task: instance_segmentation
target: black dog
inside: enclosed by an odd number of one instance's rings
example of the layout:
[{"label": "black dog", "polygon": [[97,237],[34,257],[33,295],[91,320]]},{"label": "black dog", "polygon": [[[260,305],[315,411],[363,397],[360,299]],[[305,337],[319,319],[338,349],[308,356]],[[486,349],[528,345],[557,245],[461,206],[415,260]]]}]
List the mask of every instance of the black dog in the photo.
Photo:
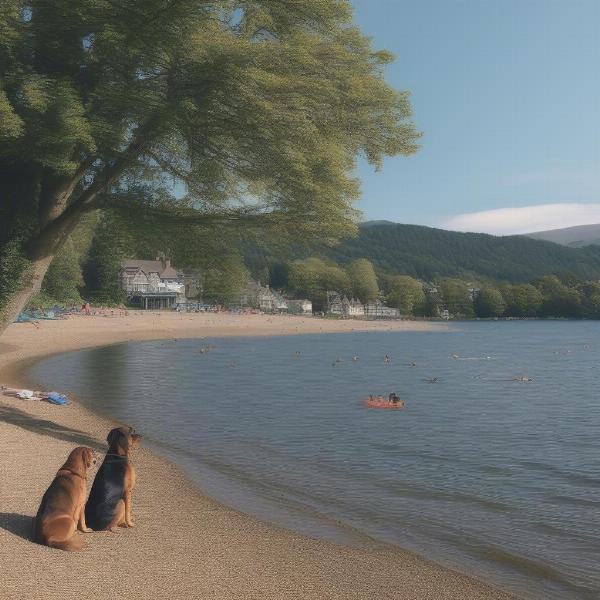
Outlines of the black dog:
[{"label": "black dog", "polygon": [[121,427],[110,431],[107,438],[109,449],[93,483],[88,500],[85,507],[85,518],[88,526],[97,531],[104,530],[115,531],[118,526],[129,527],[134,527],[131,515],[132,495],[136,477],[134,467],[129,461],[129,452],[140,443],[141,435],[135,434],[131,427]]}]

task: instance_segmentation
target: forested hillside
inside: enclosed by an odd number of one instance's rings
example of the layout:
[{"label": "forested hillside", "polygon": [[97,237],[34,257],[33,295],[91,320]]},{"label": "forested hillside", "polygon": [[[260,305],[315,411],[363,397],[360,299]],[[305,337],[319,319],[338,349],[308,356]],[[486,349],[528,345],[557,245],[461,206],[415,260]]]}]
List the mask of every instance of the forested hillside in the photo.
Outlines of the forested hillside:
[{"label": "forested hillside", "polygon": [[582,279],[600,279],[600,247],[568,248],[553,243],[520,236],[499,237],[483,234],[454,232],[414,225],[379,223],[365,223],[360,228],[358,237],[347,240],[326,253],[339,263],[346,263],[358,258],[369,258],[377,268],[390,273],[405,274],[420,278],[451,277],[517,282],[526,282],[550,273],[563,274],[568,273]]},{"label": "forested hillside", "polygon": [[583,248],[570,248],[546,241],[536,240],[523,236],[509,236],[499,237],[485,234],[456,232],[414,225],[397,224],[383,221],[365,223],[360,226],[358,236],[350,238],[333,248],[309,249],[283,249],[259,248],[251,244],[244,249],[244,259],[251,271],[257,276],[270,265],[319,254],[342,264],[347,264],[358,258],[367,258],[381,271],[391,274],[401,274],[427,280],[432,280],[439,277],[453,277],[470,280],[487,281],[527,282],[548,274],[569,275],[581,280],[600,280],[600,246],[591,246]]}]

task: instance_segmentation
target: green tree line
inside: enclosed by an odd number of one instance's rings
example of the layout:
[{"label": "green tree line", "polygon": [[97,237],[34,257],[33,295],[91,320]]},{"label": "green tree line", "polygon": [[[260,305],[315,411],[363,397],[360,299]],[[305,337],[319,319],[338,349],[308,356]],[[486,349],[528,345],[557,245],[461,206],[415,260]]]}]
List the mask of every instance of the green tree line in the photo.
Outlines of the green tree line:
[{"label": "green tree line", "polygon": [[365,303],[381,299],[407,317],[439,317],[445,309],[450,316],[459,318],[534,317],[600,318],[600,282],[582,280],[573,274],[542,276],[528,283],[467,281],[459,278],[439,277],[427,282],[408,275],[397,275],[377,268],[367,258],[359,258],[343,265],[326,256],[311,256],[304,259],[272,262],[252,274],[231,240],[220,236],[179,235],[174,241],[169,235],[152,237],[150,243],[142,230],[128,227],[125,219],[109,215],[94,214],[81,223],[67,241],[43,280],[42,293],[34,298],[35,303],[74,303],[84,299],[99,303],[111,304],[123,302],[125,298],[118,282],[118,270],[124,258],[153,258],[159,252],[169,256],[178,267],[197,269],[202,273],[203,301],[237,305],[241,291],[252,275],[292,296],[309,298],[317,311],[326,310],[327,292],[335,291]]},{"label": "green tree line", "polygon": [[325,306],[327,291],[336,291],[366,303],[378,298],[384,300],[388,305],[399,309],[402,316],[439,317],[445,309],[451,317],[464,318],[490,318],[503,317],[526,318],[600,318],[600,282],[584,281],[570,274],[560,277],[554,274],[542,276],[529,283],[496,283],[467,281],[456,278],[436,278],[427,282],[405,275],[391,274],[377,268],[365,258],[355,260],[346,265],[340,265],[329,258],[311,257],[286,263],[273,263],[271,271],[275,276],[271,283],[293,295],[306,297],[312,300],[317,311]]}]

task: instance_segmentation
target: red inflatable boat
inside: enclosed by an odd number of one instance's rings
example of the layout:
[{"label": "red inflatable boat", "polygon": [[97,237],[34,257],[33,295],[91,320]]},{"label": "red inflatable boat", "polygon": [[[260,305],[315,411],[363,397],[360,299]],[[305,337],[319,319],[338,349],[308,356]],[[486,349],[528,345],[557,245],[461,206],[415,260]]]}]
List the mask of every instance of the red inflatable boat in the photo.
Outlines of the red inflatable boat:
[{"label": "red inflatable boat", "polygon": [[367,408],[388,409],[400,409],[404,408],[405,404],[403,399],[396,403],[395,402],[391,402],[387,399],[383,397],[379,396],[379,397],[368,398],[363,401],[363,403]]}]

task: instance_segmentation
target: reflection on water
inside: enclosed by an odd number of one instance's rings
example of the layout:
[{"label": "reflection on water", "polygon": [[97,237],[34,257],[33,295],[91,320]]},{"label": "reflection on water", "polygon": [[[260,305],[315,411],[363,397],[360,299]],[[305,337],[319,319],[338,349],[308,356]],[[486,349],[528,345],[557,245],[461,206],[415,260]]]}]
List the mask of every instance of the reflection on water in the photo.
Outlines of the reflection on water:
[{"label": "reflection on water", "polygon": [[[184,466],[209,492],[225,502],[299,530],[354,543],[353,529],[419,552],[448,565],[483,577],[530,599],[598,598],[600,588],[600,466],[600,402],[597,395],[600,323],[547,322],[508,322],[504,323],[466,323],[453,333],[370,333],[270,338],[232,338],[220,340],[175,340],[124,344],[49,358],[35,367],[33,377],[51,387],[74,391],[86,405],[135,426],[161,452]],[[394,391],[407,401],[403,411],[365,410],[361,397]]]}]

